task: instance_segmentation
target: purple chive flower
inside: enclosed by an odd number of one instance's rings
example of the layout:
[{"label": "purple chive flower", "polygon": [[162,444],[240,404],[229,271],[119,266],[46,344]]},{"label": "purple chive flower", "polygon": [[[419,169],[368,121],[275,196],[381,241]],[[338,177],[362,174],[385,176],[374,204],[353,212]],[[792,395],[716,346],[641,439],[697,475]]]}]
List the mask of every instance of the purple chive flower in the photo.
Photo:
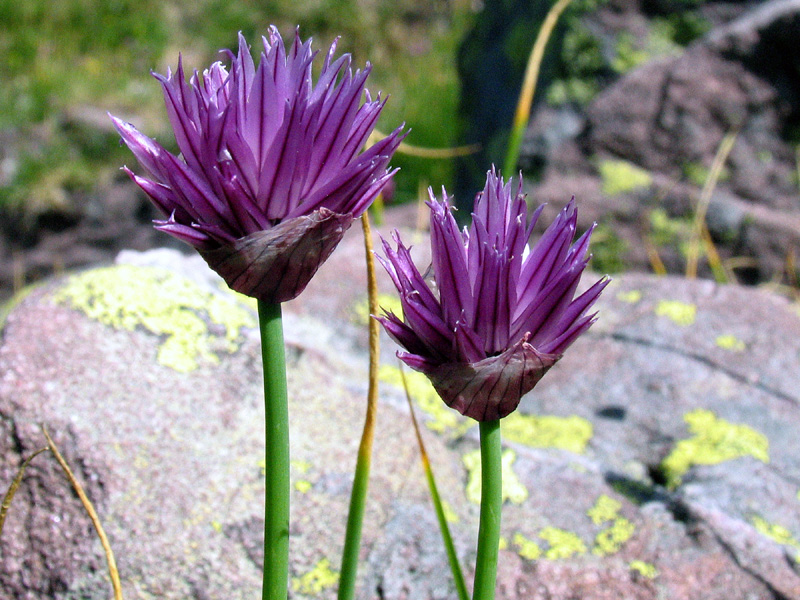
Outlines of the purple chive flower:
[{"label": "purple chive flower", "polygon": [[593,325],[596,313],[586,314],[609,281],[605,277],[574,299],[579,280],[588,260],[587,254],[591,229],[573,243],[578,215],[573,198],[530,250],[527,243],[543,206],[538,208],[526,226],[527,207],[520,177],[516,193],[493,170],[488,173],[485,189],[476,197],[471,228],[459,231],[445,192],[439,203],[430,191],[432,266],[439,298],[431,290],[412,261],[410,254],[395,231],[396,251],[384,240],[385,259],[379,257],[399,292],[405,321],[390,312],[379,319],[388,333],[407,351],[397,354],[410,367],[426,374],[447,405],[479,421],[497,420],[515,411],[523,395],[530,391],[577,337]]},{"label": "purple chive flower", "polygon": [[352,73],[347,53],[334,61],[335,41],[327,55],[315,86],[310,75],[314,56],[310,40],[301,43],[298,32],[288,52],[275,26],[264,41],[259,64],[256,68],[245,40],[240,34],[238,54],[226,51],[231,63],[230,72],[218,61],[200,75],[196,70],[187,84],[180,58],[176,73],[153,74],[162,84],[168,113],[182,157],[182,161],[126,122],[111,117],[123,140],[150,175],[150,179],[127,172],[168,218],[155,227],[191,244],[234,290],[273,304],[296,298],[336,246],[354,218],[360,216],[394,174],[386,168],[402,137],[400,128],[359,155],[386,101],[372,100],[364,85],[371,67]]}]

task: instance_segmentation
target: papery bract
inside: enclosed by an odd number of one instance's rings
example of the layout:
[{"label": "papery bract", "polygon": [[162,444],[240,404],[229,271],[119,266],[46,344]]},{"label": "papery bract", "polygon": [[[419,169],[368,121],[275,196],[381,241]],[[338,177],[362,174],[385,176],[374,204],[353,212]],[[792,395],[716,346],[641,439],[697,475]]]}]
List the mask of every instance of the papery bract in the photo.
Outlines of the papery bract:
[{"label": "papery bract", "polygon": [[340,241],[353,219],[360,216],[394,174],[386,166],[403,137],[400,128],[360,154],[372,131],[385,102],[372,99],[363,86],[371,67],[351,72],[349,54],[334,59],[336,42],[326,56],[318,80],[313,85],[311,40],[302,43],[297,33],[289,51],[275,27],[262,41],[263,47],[257,68],[244,39],[240,34],[238,55],[228,51],[230,71],[218,61],[186,81],[180,59],[176,73],[154,76],[162,83],[168,114],[182,158],[178,158],[122,120],[112,117],[115,127],[151,178],[142,177],[126,171],[168,218],[156,223],[156,227],[194,246],[232,289],[274,304],[296,297]]},{"label": "papery bract", "polygon": [[387,332],[406,350],[397,355],[412,368],[425,373],[447,405],[481,422],[502,418],[516,409],[523,395],[532,389],[568,346],[592,325],[596,314],[586,314],[609,281],[604,277],[576,298],[575,293],[586,263],[591,229],[574,242],[577,214],[573,198],[530,250],[527,244],[543,206],[537,209],[527,224],[527,207],[520,178],[516,192],[492,170],[488,173],[485,189],[476,198],[471,228],[459,231],[445,191],[440,202],[430,192],[432,265],[438,296],[434,294],[412,261],[409,251],[395,232],[396,250],[384,240],[385,258],[379,257],[400,294],[404,320],[390,312],[379,318]]}]

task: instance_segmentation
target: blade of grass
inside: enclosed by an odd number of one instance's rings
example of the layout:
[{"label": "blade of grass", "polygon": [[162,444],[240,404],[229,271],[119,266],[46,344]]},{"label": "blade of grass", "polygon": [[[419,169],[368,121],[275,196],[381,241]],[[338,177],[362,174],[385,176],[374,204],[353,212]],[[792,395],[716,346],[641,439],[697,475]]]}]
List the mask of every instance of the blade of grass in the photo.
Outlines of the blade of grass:
[{"label": "blade of grass", "polygon": [[[350,502],[340,574],[338,600],[350,600],[354,595],[360,549],[362,526],[368,486],[377,409],[379,354],[379,323],[375,319],[369,318],[369,344],[370,358],[366,416],[358,453]],[[377,315],[379,311],[377,284],[375,273],[372,239],[368,213],[362,214],[362,220],[367,270],[368,301],[370,314]]]},{"label": "blade of grass", "polygon": [[[717,184],[725,163],[735,143],[737,135],[737,131],[732,131],[724,136],[714,157],[710,171],[702,189],[696,212],[691,236],[688,247],[687,256],[686,277],[690,279],[696,278],[701,244],[708,250],[709,242],[703,243],[703,231],[706,227],[706,217],[712,194]],[[717,256],[716,262],[709,255],[709,264],[716,274],[725,272],[718,259],[718,255],[715,250],[713,254]]]},{"label": "blade of grass", "polygon": [[529,119],[539,73],[546,45],[561,15],[572,0],[559,0],[550,9],[540,29],[528,60],[522,88],[518,102],[504,165],[504,173],[508,178],[515,169],[519,158],[520,148]]},{"label": "blade of grass", "polygon": [[11,485],[7,491],[0,506],[0,534],[1,536],[7,514],[14,496],[20,485],[25,471],[28,466],[35,457],[49,449],[47,446],[38,450],[25,460],[19,469]]},{"label": "blade of grass", "polygon": [[659,276],[664,276],[667,274],[667,270],[661,258],[657,248],[648,237],[644,239],[646,247],[647,255],[654,273]]},{"label": "blade of grass", "polygon": [[[404,154],[417,157],[431,159],[445,159],[458,157],[473,154],[480,150],[480,144],[473,144],[447,148],[436,148],[422,147],[409,144],[405,142],[401,142],[397,149],[396,153]],[[388,136],[377,130],[373,130],[366,145],[368,147]]]},{"label": "blade of grass", "polygon": [[401,363],[400,373],[403,386],[410,411],[412,421],[420,451],[421,460],[425,473],[436,514],[457,592],[460,600],[469,600],[468,592],[449,528],[428,455],[423,441],[403,369]]},{"label": "blade of grass", "polygon": [[92,522],[105,552],[115,600],[123,600],[120,580],[115,558],[109,542],[98,516],[91,502],[85,493],[82,487],[75,477],[69,466],[59,451],[46,429],[42,427],[43,434],[47,440],[49,448],[64,472],[82,503]]}]

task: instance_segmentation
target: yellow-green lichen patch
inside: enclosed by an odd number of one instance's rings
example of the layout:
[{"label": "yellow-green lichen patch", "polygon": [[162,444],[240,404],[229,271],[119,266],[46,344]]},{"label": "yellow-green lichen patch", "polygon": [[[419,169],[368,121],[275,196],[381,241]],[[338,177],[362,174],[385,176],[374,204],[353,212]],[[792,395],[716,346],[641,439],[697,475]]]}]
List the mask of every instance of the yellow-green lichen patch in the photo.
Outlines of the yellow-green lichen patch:
[{"label": "yellow-green lichen patch", "polygon": [[687,326],[691,325],[695,322],[697,309],[696,305],[679,301],[667,300],[661,300],[658,304],[655,310],[656,315],[666,317],[681,326]]},{"label": "yellow-green lichen patch", "polygon": [[602,182],[602,190],[605,195],[612,196],[627,193],[635,190],[649,187],[652,183],[652,177],[649,172],[629,162],[621,160],[606,160],[599,163],[598,167]]},{"label": "yellow-green lichen patch", "polygon": [[419,372],[404,370],[402,373],[398,367],[385,365],[379,368],[379,380],[402,389],[404,374],[409,394],[424,412],[432,418],[426,422],[427,427],[439,433],[450,433],[456,436],[462,435],[466,430],[475,425],[475,421],[467,419],[445,405],[426,376]]},{"label": "yellow-green lichen patch", "polygon": [[310,481],[304,480],[299,480],[295,482],[294,486],[296,490],[303,494],[308,493],[312,489],[313,485]]},{"label": "yellow-green lichen patch", "polygon": [[572,556],[585,554],[587,549],[583,541],[575,533],[561,529],[550,527],[546,527],[537,535],[548,543],[549,547],[544,554],[546,558],[552,560],[568,558]]},{"label": "yellow-green lichen patch", "polygon": [[307,461],[301,460],[290,460],[290,466],[294,469],[301,474],[307,474],[312,464]]},{"label": "yellow-green lichen patch", "polygon": [[[513,470],[513,464],[516,459],[516,453],[512,450],[508,449],[502,452],[502,494],[503,502],[508,501],[514,504],[522,504],[528,497],[528,491]],[[481,475],[480,450],[475,450],[463,455],[463,461],[468,473],[468,482],[466,490],[466,496],[469,501],[475,504],[480,504],[481,496]]]},{"label": "yellow-green lichen patch", "polygon": [[[230,353],[239,347],[241,327],[256,327],[255,317],[249,310],[234,301],[207,291],[187,279],[161,268],[119,265],[95,269],[70,277],[62,287],[53,294],[54,301],[65,304],[110,327],[131,331],[138,327],[165,338],[159,348],[157,358],[159,363],[180,372],[189,372],[197,368],[200,360],[218,364],[219,359],[212,348],[220,346]],[[223,334],[210,333],[208,322],[223,328]]]},{"label": "yellow-green lichen patch", "polygon": [[574,415],[566,417],[547,415],[542,416],[526,415],[515,412],[501,420],[502,433],[505,439],[532,447],[543,448],[556,448],[570,451],[576,453],[583,453],[593,433],[592,424],[587,420]]},{"label": "yellow-green lichen patch", "polygon": [[763,535],[773,540],[782,545],[795,549],[795,561],[800,563],[800,543],[786,527],[776,524],[771,523],[758,516],[751,517],[751,522],[756,529]]},{"label": "yellow-green lichen patch", "polygon": [[591,508],[587,511],[587,515],[595,525],[600,525],[613,520],[619,517],[619,511],[622,506],[621,502],[603,493]]},{"label": "yellow-green lichen patch", "polygon": [[298,592],[302,594],[315,596],[320,594],[325,590],[334,586],[339,582],[339,574],[330,569],[330,563],[329,559],[325,558],[318,562],[316,566],[310,571],[299,577],[292,577],[292,588],[294,592]]},{"label": "yellow-green lichen patch", "polygon": [[518,548],[517,552],[520,557],[533,561],[537,560],[542,556],[542,551],[540,547],[536,542],[526,538],[522,534],[518,533],[514,535],[512,542]]},{"label": "yellow-green lichen patch", "polygon": [[595,555],[602,556],[607,556],[619,552],[623,544],[631,538],[635,530],[633,523],[627,519],[620,517],[613,520],[611,526],[601,531],[596,535],[594,545],[592,551]]},{"label": "yellow-green lichen patch", "polygon": [[658,570],[653,564],[638,560],[634,560],[629,563],[629,569],[634,572],[647,579],[653,579],[659,575]]},{"label": "yellow-green lichen patch", "polygon": [[745,343],[734,336],[734,335],[729,334],[727,335],[721,335],[716,338],[715,343],[720,348],[736,352],[740,352],[746,349]]},{"label": "yellow-green lichen patch", "polygon": [[461,520],[458,515],[447,501],[443,500],[441,502],[444,515],[445,519],[448,523],[457,523]]},{"label": "yellow-green lichen patch", "polygon": [[[379,293],[377,298],[379,306],[381,310],[379,316],[384,312],[391,312],[402,318],[402,305],[399,298],[395,295]],[[364,297],[353,306],[352,319],[356,324],[363,325],[367,325],[370,317],[369,302],[367,297]]]},{"label": "yellow-green lichen patch", "polygon": [[211,522],[211,526],[214,531],[218,533],[221,533],[223,529],[222,524],[218,521],[214,520],[212,521]]},{"label": "yellow-green lichen patch", "polygon": [[622,302],[633,304],[637,303],[641,300],[643,295],[640,290],[631,290],[629,291],[619,292],[616,297]]},{"label": "yellow-green lichen patch", "polygon": [[694,465],[711,465],[746,456],[751,456],[765,463],[769,462],[769,441],[763,434],[745,425],[734,424],[717,417],[713,412],[703,409],[696,409],[683,416],[693,437],[679,441],[673,450],[661,464],[662,470],[666,477],[668,487],[673,488],[680,484],[682,476]]},{"label": "yellow-green lichen patch", "polygon": [[498,544],[498,548],[499,550],[503,550],[507,549],[508,545],[508,541],[505,537],[501,536],[499,539]]}]

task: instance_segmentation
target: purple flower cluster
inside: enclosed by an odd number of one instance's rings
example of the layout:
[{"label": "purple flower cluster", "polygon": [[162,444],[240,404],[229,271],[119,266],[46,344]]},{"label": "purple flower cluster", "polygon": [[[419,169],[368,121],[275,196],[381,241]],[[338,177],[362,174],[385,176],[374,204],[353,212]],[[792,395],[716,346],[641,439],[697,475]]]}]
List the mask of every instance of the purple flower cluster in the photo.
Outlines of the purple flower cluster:
[{"label": "purple flower cluster", "polygon": [[427,375],[447,405],[479,421],[498,420],[515,410],[524,394],[531,390],[569,345],[592,325],[596,315],[587,313],[609,281],[604,277],[576,298],[575,293],[586,263],[591,229],[575,241],[577,214],[573,199],[562,211],[531,250],[527,243],[543,207],[539,207],[527,224],[527,206],[520,179],[516,192],[492,171],[488,173],[485,189],[476,197],[471,228],[459,231],[445,192],[440,202],[430,192],[432,265],[438,296],[431,290],[413,262],[409,251],[395,232],[396,250],[384,240],[385,258],[379,258],[399,291],[405,321],[390,312],[380,319],[387,332],[407,351],[397,354],[409,366]]},{"label": "purple flower cluster", "polygon": [[218,61],[201,74],[195,71],[187,84],[180,60],[176,74],[155,75],[162,84],[168,112],[182,160],[126,123],[112,116],[115,127],[151,178],[128,173],[168,218],[156,223],[156,227],[192,245],[234,290],[276,304],[296,297],[339,242],[354,218],[360,216],[394,174],[386,166],[403,138],[400,128],[359,155],[373,130],[384,102],[372,99],[364,87],[371,66],[352,73],[349,54],[334,60],[335,42],[324,60],[317,83],[313,86],[311,40],[302,43],[297,33],[289,51],[275,27],[264,41],[257,68],[242,35],[237,56],[229,51],[230,71]]}]

